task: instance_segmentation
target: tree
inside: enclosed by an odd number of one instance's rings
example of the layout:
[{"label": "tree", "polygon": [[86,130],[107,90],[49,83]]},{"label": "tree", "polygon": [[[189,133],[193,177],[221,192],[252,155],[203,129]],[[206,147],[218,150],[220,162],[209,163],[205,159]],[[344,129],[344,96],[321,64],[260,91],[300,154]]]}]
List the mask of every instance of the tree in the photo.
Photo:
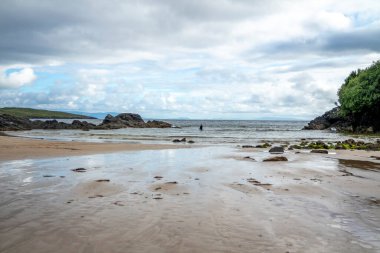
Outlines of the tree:
[{"label": "tree", "polygon": [[357,71],[353,71],[345,80],[338,92],[339,101],[341,105],[341,112],[343,115],[352,117],[354,130],[358,127],[362,126],[367,127],[372,126],[376,132],[380,130],[380,61],[375,62],[369,67],[363,70],[358,69]]}]

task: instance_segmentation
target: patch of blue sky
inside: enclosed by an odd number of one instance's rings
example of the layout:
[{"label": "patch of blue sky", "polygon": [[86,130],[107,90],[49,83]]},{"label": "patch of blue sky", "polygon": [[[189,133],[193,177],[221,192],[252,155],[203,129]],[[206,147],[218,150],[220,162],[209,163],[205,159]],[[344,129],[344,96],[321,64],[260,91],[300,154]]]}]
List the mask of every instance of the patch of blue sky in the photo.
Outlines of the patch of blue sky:
[{"label": "patch of blue sky", "polygon": [[5,75],[8,76],[13,73],[15,73],[20,71],[24,68],[10,68],[5,70]]},{"label": "patch of blue sky", "polygon": [[45,92],[49,90],[54,86],[58,84],[66,85],[67,84],[74,83],[75,81],[72,77],[72,76],[66,73],[54,72],[48,72],[38,71],[34,74],[38,77],[37,78],[31,85],[27,85],[20,88],[21,93],[22,92]]}]

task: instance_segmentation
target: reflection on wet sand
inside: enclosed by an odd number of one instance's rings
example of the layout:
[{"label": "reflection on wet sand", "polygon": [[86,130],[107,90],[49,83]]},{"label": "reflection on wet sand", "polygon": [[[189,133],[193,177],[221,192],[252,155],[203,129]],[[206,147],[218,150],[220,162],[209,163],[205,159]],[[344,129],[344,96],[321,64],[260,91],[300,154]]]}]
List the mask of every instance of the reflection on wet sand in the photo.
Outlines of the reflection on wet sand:
[{"label": "reflection on wet sand", "polygon": [[[74,157],[0,162],[0,252],[349,252],[380,252],[379,230],[380,226],[379,200],[380,192],[380,173],[376,172],[378,164],[340,159],[331,159],[322,154],[299,154],[287,151],[288,162],[261,162],[268,154],[261,151],[246,151],[224,147],[143,151]],[[367,169],[363,177],[342,176],[341,169],[363,168]],[[82,172],[76,172],[75,168],[83,168]]]},{"label": "reflection on wet sand", "polygon": [[370,170],[376,172],[380,172],[380,163],[373,162],[371,161],[355,160],[343,159],[339,159],[339,164],[344,166],[347,167],[365,170]]}]

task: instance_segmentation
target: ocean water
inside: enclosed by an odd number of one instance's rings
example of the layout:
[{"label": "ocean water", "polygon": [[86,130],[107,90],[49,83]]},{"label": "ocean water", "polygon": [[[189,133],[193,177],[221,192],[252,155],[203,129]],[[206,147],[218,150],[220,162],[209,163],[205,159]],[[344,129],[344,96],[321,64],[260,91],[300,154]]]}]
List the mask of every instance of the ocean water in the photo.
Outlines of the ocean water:
[{"label": "ocean water", "polygon": [[[301,130],[308,123],[305,121],[269,121],[247,120],[165,120],[178,128],[171,128],[160,129],[150,128],[129,128],[113,130],[92,130],[88,131],[76,130],[38,130],[15,132],[9,133],[14,135],[53,140],[76,141],[107,142],[149,143],[171,143],[173,139],[185,138],[199,144],[222,144],[253,145],[262,143],[266,141],[277,143],[281,143],[285,142],[296,143],[304,139],[311,141],[315,140],[332,141],[344,140],[350,137],[327,130],[320,131],[316,130]],[[101,120],[86,120],[96,124],[101,123]],[[203,126],[203,131],[198,130],[201,123]],[[73,120],[58,120],[69,123]]]}]

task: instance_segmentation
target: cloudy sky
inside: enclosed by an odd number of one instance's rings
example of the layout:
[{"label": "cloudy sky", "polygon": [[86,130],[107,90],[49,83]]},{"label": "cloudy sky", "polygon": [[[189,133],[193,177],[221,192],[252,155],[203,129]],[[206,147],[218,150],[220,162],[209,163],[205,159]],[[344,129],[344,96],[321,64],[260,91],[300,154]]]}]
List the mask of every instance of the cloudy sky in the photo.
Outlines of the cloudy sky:
[{"label": "cloudy sky", "polygon": [[161,118],[258,119],[310,119],[333,107],[337,99],[336,92],[348,74],[358,68],[363,68],[380,59],[380,0],[317,1],[245,0],[103,0],[68,0],[64,1],[40,0],[0,0],[0,107],[11,106],[87,112],[136,112],[146,117]]}]

